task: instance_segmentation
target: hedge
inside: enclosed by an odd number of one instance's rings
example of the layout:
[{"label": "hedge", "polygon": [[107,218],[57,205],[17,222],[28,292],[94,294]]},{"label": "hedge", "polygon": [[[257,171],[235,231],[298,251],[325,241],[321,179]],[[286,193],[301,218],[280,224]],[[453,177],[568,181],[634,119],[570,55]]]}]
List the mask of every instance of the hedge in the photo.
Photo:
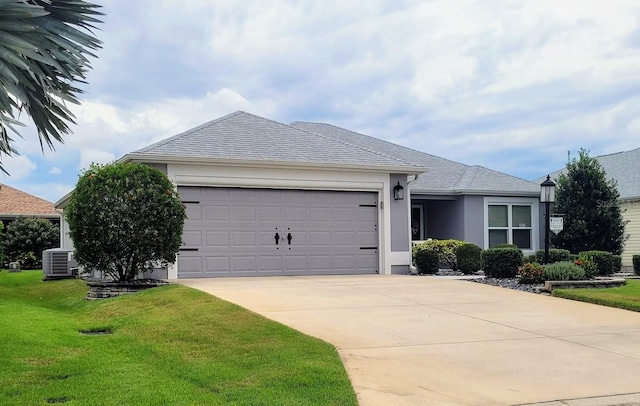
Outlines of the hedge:
[{"label": "hedge", "polygon": [[519,269],[523,264],[523,255],[521,250],[517,248],[492,248],[483,251],[482,256],[483,270],[486,277],[495,278],[515,278]]}]

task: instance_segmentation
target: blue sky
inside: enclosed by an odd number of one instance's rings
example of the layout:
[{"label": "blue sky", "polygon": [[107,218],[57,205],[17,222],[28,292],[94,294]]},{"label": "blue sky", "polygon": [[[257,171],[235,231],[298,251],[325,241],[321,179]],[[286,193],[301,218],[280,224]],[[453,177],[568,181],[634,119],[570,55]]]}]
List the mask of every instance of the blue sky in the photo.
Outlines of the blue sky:
[{"label": "blue sky", "polygon": [[55,202],[73,188],[81,169],[93,162],[108,162],[136,149],[239,109],[287,123],[298,120],[325,122],[467,164],[477,164],[530,180],[563,167],[569,150],[573,157],[583,147],[593,156],[640,148],[640,1],[588,0],[383,1],[157,0],[93,0],[103,6],[104,22],[96,35],[105,43],[89,74],[82,105],[72,107],[78,122],[64,144],[43,153],[32,125],[23,128],[16,144],[21,156],[1,159],[12,176],[0,175],[1,182]]}]

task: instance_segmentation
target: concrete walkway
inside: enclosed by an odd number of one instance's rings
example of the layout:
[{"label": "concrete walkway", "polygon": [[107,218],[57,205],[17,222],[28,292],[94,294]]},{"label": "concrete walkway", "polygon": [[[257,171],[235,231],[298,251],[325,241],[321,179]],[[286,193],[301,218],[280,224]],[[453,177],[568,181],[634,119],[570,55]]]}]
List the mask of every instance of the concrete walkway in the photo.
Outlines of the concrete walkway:
[{"label": "concrete walkway", "polygon": [[358,276],[281,277],[183,280],[179,282],[235,303],[308,334],[334,344],[338,349],[361,405],[510,405],[548,402],[548,406],[640,405],[640,313],[626,311],[463,281],[430,277],[369,275]]}]

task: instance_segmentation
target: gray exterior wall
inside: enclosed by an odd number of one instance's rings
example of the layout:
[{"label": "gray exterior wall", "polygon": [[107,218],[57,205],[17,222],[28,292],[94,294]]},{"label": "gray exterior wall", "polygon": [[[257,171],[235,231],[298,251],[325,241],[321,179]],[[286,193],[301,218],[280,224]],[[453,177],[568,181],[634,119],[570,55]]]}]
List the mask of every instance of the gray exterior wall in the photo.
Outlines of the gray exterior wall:
[{"label": "gray exterior wall", "polygon": [[[390,193],[387,199],[390,212],[391,222],[391,251],[410,251],[409,218],[410,198],[409,193],[409,189],[407,185],[407,174],[390,174]],[[402,200],[395,200],[393,188],[399,182],[404,188],[404,194],[405,198]]]},{"label": "gray exterior wall", "polygon": [[156,169],[160,170],[163,174],[167,175],[167,164],[159,163],[144,163],[147,165]]},{"label": "gray exterior wall", "polygon": [[464,204],[464,240],[477,245],[483,248],[485,235],[484,224],[484,200],[482,196],[471,196],[467,195],[462,197]]},{"label": "gray exterior wall", "polygon": [[409,265],[392,265],[391,268],[391,273],[394,274],[400,274],[405,275],[409,273],[410,269]]}]

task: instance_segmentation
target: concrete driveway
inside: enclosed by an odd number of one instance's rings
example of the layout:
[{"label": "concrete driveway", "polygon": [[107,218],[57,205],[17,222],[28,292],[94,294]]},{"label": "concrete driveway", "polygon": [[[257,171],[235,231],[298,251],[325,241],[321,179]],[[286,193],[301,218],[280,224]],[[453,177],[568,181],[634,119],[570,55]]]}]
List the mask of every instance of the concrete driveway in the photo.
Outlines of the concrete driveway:
[{"label": "concrete driveway", "polygon": [[609,308],[463,281],[431,277],[366,275],[360,276],[272,277],[254,278],[179,280],[182,284],[201,290],[244,307],[303,332],[334,344],[338,349],[361,405],[508,405],[547,402],[551,405],[640,405],[640,313]]}]

